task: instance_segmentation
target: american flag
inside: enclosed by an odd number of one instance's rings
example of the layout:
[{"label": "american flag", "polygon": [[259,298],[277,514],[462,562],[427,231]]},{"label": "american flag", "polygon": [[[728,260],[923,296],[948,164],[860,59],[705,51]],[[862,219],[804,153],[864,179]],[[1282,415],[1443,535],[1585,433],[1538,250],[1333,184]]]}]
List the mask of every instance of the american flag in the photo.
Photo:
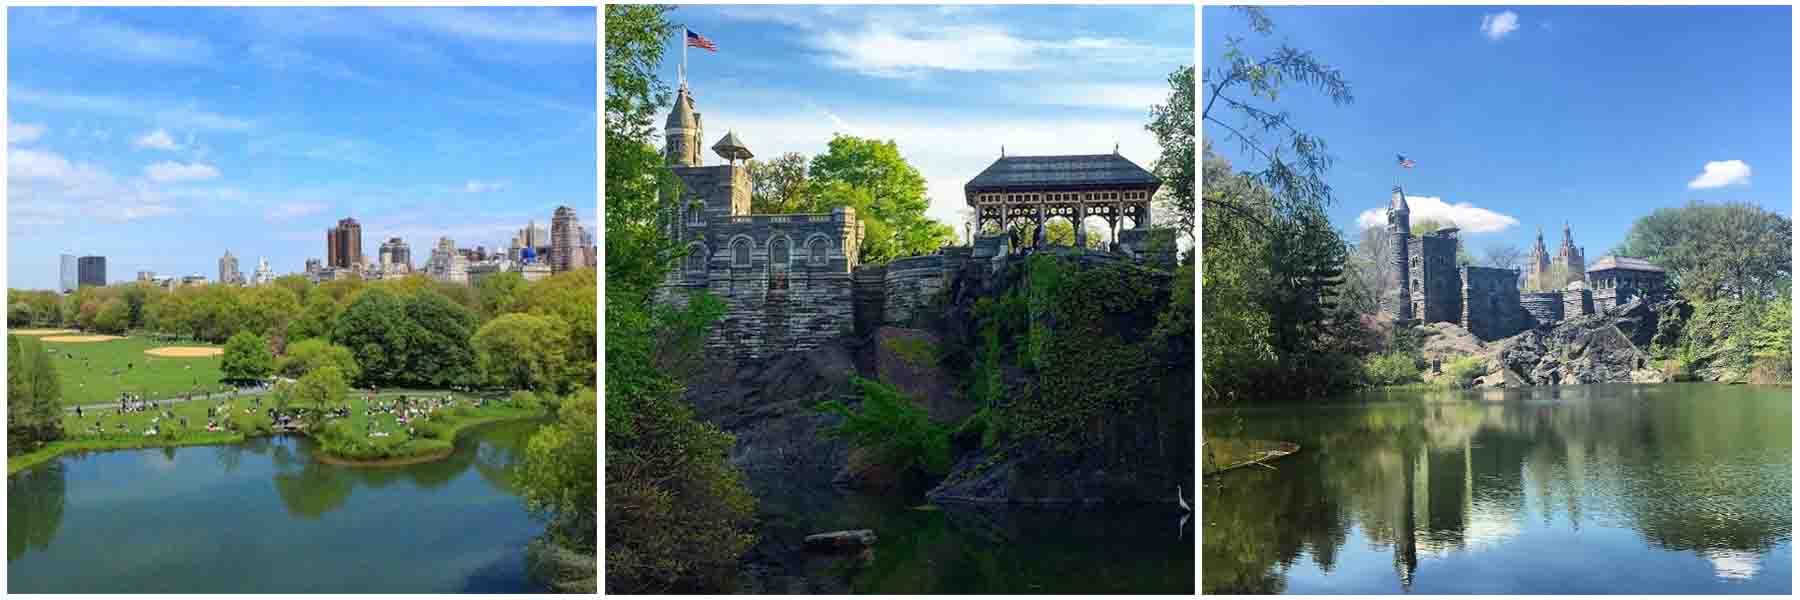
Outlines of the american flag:
[{"label": "american flag", "polygon": [[1416,165],[1415,161],[1408,159],[1402,155],[1397,155],[1398,165],[1403,168],[1412,168]]},{"label": "american flag", "polygon": [[686,46],[700,48],[710,51],[717,52],[716,45],[710,40],[691,30],[686,30]]}]

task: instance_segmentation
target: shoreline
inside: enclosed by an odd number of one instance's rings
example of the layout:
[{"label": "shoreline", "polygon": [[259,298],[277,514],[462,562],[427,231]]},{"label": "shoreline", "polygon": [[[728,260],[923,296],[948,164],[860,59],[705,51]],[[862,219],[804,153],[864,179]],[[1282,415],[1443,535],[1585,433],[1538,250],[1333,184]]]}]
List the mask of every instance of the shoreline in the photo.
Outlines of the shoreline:
[{"label": "shoreline", "polygon": [[[114,439],[110,438],[58,441],[32,452],[8,457],[8,477],[30,468],[71,453],[99,452],[241,443],[255,437],[271,437],[291,432],[275,432],[253,436],[238,432],[204,432],[196,437],[167,440],[158,438],[136,439]],[[506,421],[541,418],[549,414],[548,409],[538,409],[527,414],[515,415],[499,415],[482,418],[471,418],[466,422],[451,425],[450,439],[445,447],[433,448],[419,454],[375,459],[360,459],[333,455],[321,446],[313,452],[314,459],[327,464],[355,467],[383,467],[404,466],[433,462],[447,458],[454,453],[455,444],[466,431],[479,426]],[[292,432],[307,437],[312,437],[304,432]]]}]

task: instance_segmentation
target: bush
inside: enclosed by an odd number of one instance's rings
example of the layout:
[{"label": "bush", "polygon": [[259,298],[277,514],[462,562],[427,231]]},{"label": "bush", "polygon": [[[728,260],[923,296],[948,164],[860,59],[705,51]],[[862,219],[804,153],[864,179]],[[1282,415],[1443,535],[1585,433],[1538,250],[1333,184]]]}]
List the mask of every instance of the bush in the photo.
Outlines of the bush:
[{"label": "bush", "polygon": [[1364,364],[1364,374],[1369,383],[1376,386],[1399,385],[1421,381],[1419,368],[1415,359],[1412,355],[1396,352],[1372,355]]},{"label": "bush", "polygon": [[822,435],[848,440],[855,447],[869,450],[880,464],[902,471],[915,467],[933,475],[945,474],[951,465],[948,429],[930,421],[925,410],[913,404],[911,398],[892,387],[878,381],[852,377],[853,383],[862,390],[862,403],[854,410],[837,400],[822,401],[814,408],[821,412],[837,414],[845,418],[842,424],[824,429]]},{"label": "bush", "polygon": [[1444,373],[1449,379],[1450,383],[1459,388],[1466,388],[1470,386],[1474,378],[1487,374],[1487,362],[1475,356],[1464,356],[1453,359],[1442,367]]}]

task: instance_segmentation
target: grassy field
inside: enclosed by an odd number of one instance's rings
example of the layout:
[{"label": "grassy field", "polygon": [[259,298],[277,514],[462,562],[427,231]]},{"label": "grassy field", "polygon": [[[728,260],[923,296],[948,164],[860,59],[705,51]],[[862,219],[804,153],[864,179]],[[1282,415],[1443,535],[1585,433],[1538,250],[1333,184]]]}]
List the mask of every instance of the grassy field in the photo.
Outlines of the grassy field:
[{"label": "grassy field", "polygon": [[[165,358],[146,355],[145,350],[170,345],[143,338],[134,337],[119,340],[85,343],[41,342],[47,351],[54,351],[53,362],[61,381],[63,406],[115,403],[122,391],[160,400],[199,390],[222,390],[221,357],[191,358]],[[204,346],[197,343],[183,343],[182,345]]]},{"label": "grassy field", "polygon": [[[270,398],[260,396],[169,404],[155,410],[118,415],[114,408],[86,412],[80,417],[70,414],[63,419],[65,439],[27,454],[9,457],[8,475],[66,452],[240,442],[247,435],[266,435],[270,424],[266,410],[272,406]],[[336,457],[358,460],[376,460],[437,455],[450,450],[456,434],[465,428],[486,422],[542,416],[547,412],[543,407],[513,405],[508,399],[491,400],[479,410],[465,404],[453,409],[440,409],[433,415],[402,426],[392,414],[368,415],[363,395],[355,392],[349,400],[351,417],[330,421],[341,435],[334,439],[320,439],[321,446]],[[208,407],[228,411],[237,431],[206,432]],[[441,397],[452,392],[432,391],[384,390],[375,401],[390,402],[402,395],[416,398],[422,395]],[[454,397],[466,403],[477,396],[457,392]],[[152,419],[157,419],[157,435],[144,435],[153,428]],[[389,433],[385,436],[368,436],[370,431]],[[161,411],[169,411],[174,417],[162,418]],[[225,419],[216,419],[225,427]],[[179,420],[188,419],[184,427]]]}]

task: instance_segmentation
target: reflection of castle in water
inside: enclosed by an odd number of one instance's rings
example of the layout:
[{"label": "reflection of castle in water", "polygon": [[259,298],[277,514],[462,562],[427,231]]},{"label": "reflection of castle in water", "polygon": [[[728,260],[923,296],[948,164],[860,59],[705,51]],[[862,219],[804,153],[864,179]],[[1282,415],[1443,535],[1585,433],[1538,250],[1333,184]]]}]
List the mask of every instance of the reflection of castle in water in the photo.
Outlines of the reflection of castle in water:
[{"label": "reflection of castle in water", "polygon": [[1661,430],[1677,419],[1699,419],[1725,425],[1724,432],[1755,422],[1738,405],[1724,404],[1698,415],[1653,400],[1668,388],[1633,386],[1577,386],[1507,390],[1499,403],[1476,403],[1457,391],[1402,407],[1372,409],[1345,422],[1357,446],[1332,448],[1344,458],[1321,458],[1317,471],[1292,476],[1327,479],[1327,489],[1369,539],[1392,554],[1393,570],[1403,590],[1410,591],[1421,574],[1421,561],[1504,543],[1535,523],[1545,529],[1582,530],[1583,525],[1636,530],[1651,547],[1691,552],[1709,562],[1720,579],[1749,579],[1760,571],[1761,557],[1789,536],[1788,484],[1739,469],[1715,469],[1739,463],[1741,454],[1788,445],[1784,425],[1690,440]]}]

